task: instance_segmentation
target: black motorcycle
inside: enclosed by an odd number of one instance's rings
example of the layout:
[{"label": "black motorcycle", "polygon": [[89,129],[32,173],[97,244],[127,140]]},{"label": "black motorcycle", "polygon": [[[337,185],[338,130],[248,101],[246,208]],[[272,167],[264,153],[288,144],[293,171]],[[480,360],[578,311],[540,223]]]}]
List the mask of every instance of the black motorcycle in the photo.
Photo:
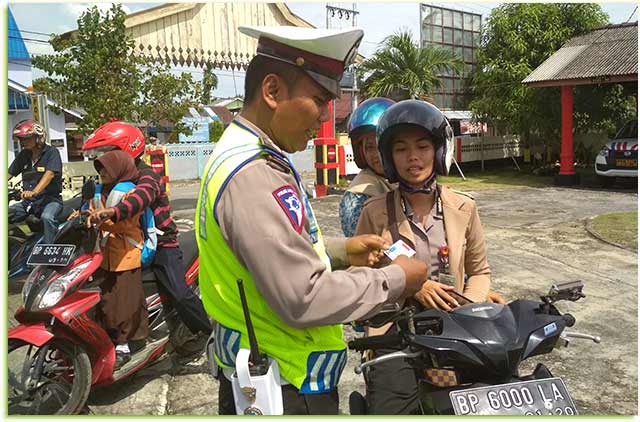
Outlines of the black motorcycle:
[{"label": "black motorcycle", "polygon": [[[583,282],[577,281],[552,286],[549,293],[541,297],[541,301],[516,300],[506,305],[490,303],[469,303],[450,312],[432,309],[419,312],[413,307],[398,308],[389,306],[373,318],[360,324],[379,328],[393,321],[399,329],[394,333],[356,339],[349,342],[349,349],[360,351],[394,348],[399,350],[370,360],[364,360],[356,369],[356,373],[364,372],[366,379],[368,367],[393,359],[406,359],[414,368],[419,381],[421,405],[424,414],[489,415],[577,415],[576,407],[562,379],[555,376],[540,362],[531,374],[521,375],[518,368],[523,361],[537,355],[550,353],[554,348],[568,346],[570,338],[590,339],[596,343],[600,343],[600,337],[565,331],[575,324],[573,315],[560,313],[555,304],[561,300],[576,301],[583,297]],[[367,414],[366,399],[356,391],[350,395],[351,414]]]}]

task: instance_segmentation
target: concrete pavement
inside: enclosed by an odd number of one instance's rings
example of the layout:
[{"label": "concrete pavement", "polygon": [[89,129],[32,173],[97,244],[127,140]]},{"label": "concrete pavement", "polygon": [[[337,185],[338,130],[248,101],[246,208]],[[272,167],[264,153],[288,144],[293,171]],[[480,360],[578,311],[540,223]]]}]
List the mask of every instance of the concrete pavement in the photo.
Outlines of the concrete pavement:
[{"label": "concrete pavement", "polygon": [[[616,211],[637,211],[637,192],[612,192],[592,190],[552,188],[524,188],[516,189],[482,191],[475,193],[487,240],[489,260],[493,273],[493,288],[509,298],[535,298],[548,291],[550,284],[580,279],[585,283],[586,298],[576,303],[563,303],[559,305],[562,311],[571,312],[578,320],[572,330],[602,336],[602,343],[598,345],[588,341],[574,340],[569,347],[542,357],[534,357],[523,365],[523,372],[529,371],[539,362],[545,363],[555,375],[563,378],[582,415],[603,414],[637,414],[637,282],[637,253],[612,246],[591,237],[584,228],[584,220],[595,215]],[[217,411],[217,383],[206,374],[207,366],[203,358],[186,363],[166,355],[153,365],[121,383],[93,391],[89,399],[87,412],[101,415],[215,415]],[[326,236],[341,236],[337,215],[338,195],[311,200],[320,225]],[[171,187],[176,217],[186,220],[193,218],[198,185],[194,183]],[[359,357],[350,352],[349,361],[340,383],[341,413],[348,413],[348,394],[354,390],[364,391],[362,379],[352,371]],[[9,304],[11,314],[18,305],[20,282],[10,287]],[[347,338],[354,334],[348,327],[345,331]]]}]

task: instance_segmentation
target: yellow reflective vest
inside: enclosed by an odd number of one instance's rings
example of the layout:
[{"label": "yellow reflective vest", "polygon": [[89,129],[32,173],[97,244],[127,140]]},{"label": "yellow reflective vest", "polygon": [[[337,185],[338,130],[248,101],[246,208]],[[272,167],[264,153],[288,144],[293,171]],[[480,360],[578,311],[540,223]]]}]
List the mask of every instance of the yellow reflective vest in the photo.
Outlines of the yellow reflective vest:
[{"label": "yellow reflective vest", "polygon": [[[287,158],[264,146],[257,135],[237,121],[233,121],[224,132],[206,166],[197,204],[195,226],[200,258],[199,280],[203,303],[207,311],[218,324],[215,333],[215,359],[221,367],[233,367],[239,348],[249,348],[249,341],[236,281],[242,278],[260,351],[275,359],[278,363],[281,376],[304,394],[325,393],[335,388],[346,363],[346,350],[342,335],[342,325],[294,328],[285,324],[260,294],[250,273],[238,260],[224,239],[217,221],[215,206],[229,179],[247,163],[271,154],[288,163]],[[298,188],[310,226],[310,236],[314,249],[330,271],[331,267],[320,230],[300,180],[291,163],[289,164],[298,181]]]}]

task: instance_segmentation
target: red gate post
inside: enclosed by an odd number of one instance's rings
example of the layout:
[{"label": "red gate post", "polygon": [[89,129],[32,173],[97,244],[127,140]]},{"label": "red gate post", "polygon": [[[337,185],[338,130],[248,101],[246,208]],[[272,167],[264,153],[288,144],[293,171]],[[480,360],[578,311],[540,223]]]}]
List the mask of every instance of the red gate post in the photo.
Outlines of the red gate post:
[{"label": "red gate post", "polygon": [[[329,119],[321,124],[317,137],[314,141],[315,151],[316,187],[316,196],[319,197],[327,195],[329,183],[326,169],[331,168],[327,166],[327,161],[329,150],[327,145],[335,145],[336,143],[334,135],[333,118],[333,101],[328,102]],[[335,161],[335,148],[333,151],[333,161]]]},{"label": "red gate post", "polygon": [[572,122],[573,102],[573,86],[562,86],[561,89],[561,142],[560,171],[555,181],[557,185],[568,186],[579,184],[579,175],[575,173],[574,164],[574,158],[572,132],[573,128]]}]

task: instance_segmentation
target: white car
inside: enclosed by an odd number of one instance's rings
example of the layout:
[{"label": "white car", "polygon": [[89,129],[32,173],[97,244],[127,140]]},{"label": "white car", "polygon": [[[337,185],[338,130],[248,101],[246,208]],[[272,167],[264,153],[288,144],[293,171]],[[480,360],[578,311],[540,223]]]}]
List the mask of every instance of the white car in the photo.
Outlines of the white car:
[{"label": "white car", "polygon": [[638,135],[637,120],[633,120],[626,123],[608,143],[604,145],[598,154],[595,161],[595,169],[599,182],[605,186],[609,186],[613,184],[618,177],[633,178],[638,178]]}]

